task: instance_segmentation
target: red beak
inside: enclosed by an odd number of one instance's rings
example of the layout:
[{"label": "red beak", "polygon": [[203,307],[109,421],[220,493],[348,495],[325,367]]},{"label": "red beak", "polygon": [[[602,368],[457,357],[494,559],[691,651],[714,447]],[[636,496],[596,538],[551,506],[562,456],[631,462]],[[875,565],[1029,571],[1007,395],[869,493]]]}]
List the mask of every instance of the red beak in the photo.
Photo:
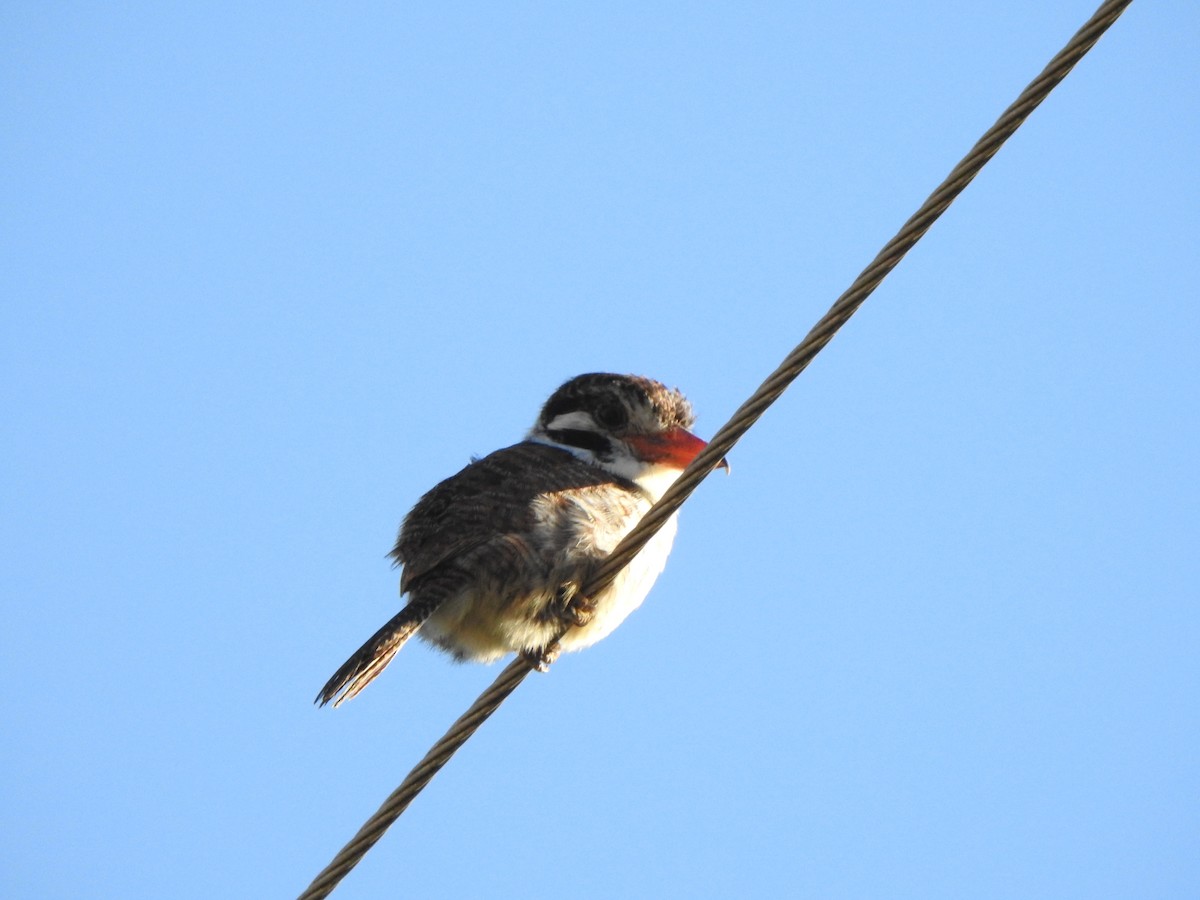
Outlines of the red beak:
[{"label": "red beak", "polygon": [[[682,428],[677,428],[652,435],[632,435],[624,439],[644,461],[682,470],[706,447],[708,443]],[[729,469],[727,461],[722,459],[717,468]]]}]

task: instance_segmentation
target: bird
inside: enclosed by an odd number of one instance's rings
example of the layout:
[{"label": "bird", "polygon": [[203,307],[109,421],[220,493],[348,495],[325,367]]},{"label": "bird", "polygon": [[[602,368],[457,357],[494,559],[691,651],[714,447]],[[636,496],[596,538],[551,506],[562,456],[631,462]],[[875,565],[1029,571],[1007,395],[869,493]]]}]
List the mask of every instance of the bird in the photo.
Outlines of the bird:
[{"label": "bird", "polygon": [[523,441],[475,460],[422,496],[403,520],[391,557],[402,568],[400,591],[408,602],[337,670],[314,699],[319,706],[348,701],[375,679],[414,634],[459,661],[492,662],[512,652],[526,656],[532,666],[544,672],[560,651],[580,650],[607,636],[642,602],[664,567],[677,530],[674,514],[608,586],[590,598],[579,593],[591,574],[707,444],[690,431],[696,416],[682,392],[647,377],[593,372],[573,377],[551,394]]}]

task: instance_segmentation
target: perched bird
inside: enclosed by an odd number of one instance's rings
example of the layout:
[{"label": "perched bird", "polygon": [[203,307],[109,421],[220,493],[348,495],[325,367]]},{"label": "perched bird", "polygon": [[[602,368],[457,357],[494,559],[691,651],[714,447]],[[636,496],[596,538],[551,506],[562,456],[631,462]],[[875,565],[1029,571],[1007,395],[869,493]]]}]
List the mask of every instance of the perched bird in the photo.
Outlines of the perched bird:
[{"label": "perched bird", "polygon": [[391,556],[403,569],[399,590],[409,598],[407,605],[345,662],[319,693],[316,703],[337,705],[357,694],[386,667],[399,649],[415,634],[460,660],[490,662],[510,652],[523,653],[541,669],[549,663],[546,649],[566,623],[572,625],[558,646],[566,651],[584,648],[607,636],[642,602],[664,566],[677,529],[674,515],[608,587],[591,598],[579,595],[589,576],[706,444],[687,430],[694,422],[693,409],[681,393],[647,377],[587,373],[567,381],[549,398],[525,440],[475,461],[425,494],[404,520]]}]

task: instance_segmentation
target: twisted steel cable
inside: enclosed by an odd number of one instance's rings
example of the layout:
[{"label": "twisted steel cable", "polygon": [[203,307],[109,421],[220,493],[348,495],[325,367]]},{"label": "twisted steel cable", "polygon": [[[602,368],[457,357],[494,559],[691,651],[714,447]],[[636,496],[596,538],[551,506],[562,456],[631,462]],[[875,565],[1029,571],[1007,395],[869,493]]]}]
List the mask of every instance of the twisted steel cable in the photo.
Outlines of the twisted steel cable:
[{"label": "twisted steel cable", "polygon": [[[720,462],[746,432],[800,374],[1030,114],[1065,77],[1133,0],[1107,0],[991,127],[802,340],[717,433],[707,446],[615,549],[580,593],[590,597],[605,588]],[[439,740],[353,838],[298,898],[302,900],[324,899],[373,846],[442,767],[528,675],[532,668],[524,656],[518,656]]]}]

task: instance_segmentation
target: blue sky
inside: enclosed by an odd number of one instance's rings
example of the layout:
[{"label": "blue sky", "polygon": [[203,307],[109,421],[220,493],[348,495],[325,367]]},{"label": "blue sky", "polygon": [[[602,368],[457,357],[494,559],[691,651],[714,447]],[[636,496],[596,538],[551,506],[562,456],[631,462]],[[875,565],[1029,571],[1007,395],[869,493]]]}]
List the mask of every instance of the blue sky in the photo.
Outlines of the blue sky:
[{"label": "blue sky", "polygon": [[[568,376],[593,369],[643,373],[682,387],[710,435],[787,352],[1094,7],[1069,3],[460,4],[7,4],[0,10],[4,521],[4,790],[0,890],[6,897],[292,897],[301,890],[499,669],[456,665],[414,644],[362,696],[335,712],[309,703],[326,678],[400,604],[386,554],[399,520],[421,493],[477,455],[518,440],[546,396]],[[1200,884],[1200,522],[1198,373],[1200,11],[1191,2],[1142,2],[1130,9],[732,455],[733,475],[708,480],[685,508],[672,562],[645,606],[606,642],[530,678],[353,872],[334,896],[1183,897]]]}]

